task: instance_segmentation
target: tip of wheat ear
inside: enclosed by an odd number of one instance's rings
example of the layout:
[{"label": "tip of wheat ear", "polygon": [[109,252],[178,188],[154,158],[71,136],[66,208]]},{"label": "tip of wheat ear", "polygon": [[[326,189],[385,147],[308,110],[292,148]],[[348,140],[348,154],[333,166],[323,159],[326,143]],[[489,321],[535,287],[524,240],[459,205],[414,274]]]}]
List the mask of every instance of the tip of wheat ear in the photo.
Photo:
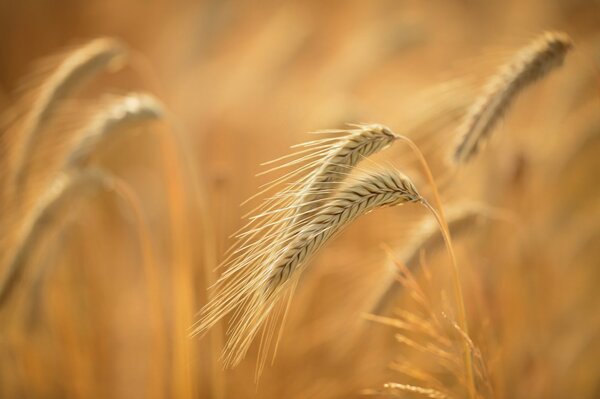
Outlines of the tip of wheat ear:
[{"label": "tip of wheat ear", "polygon": [[520,50],[505,64],[499,70],[486,84],[482,94],[470,108],[465,119],[458,132],[459,141],[454,150],[452,157],[455,164],[465,163],[476,154],[483,141],[490,135],[498,121],[502,118],[508,108],[517,96],[527,87],[561,65],[567,53],[573,46],[573,42],[569,36],[561,32],[545,32],[536,38],[526,46]]}]

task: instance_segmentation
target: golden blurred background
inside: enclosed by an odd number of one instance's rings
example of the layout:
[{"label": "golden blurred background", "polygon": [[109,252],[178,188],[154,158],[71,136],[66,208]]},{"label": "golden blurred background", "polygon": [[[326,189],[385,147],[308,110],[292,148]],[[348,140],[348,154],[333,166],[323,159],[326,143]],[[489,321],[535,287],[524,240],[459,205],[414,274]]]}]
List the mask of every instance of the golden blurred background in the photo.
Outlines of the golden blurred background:
[{"label": "golden blurred background", "polygon": [[[152,93],[166,108],[161,118],[125,131],[94,155],[90,163],[118,178],[135,199],[103,191],[77,196],[43,226],[47,234],[27,254],[23,275],[12,298],[0,303],[0,398],[246,398],[438,397],[429,392],[403,392],[384,384],[434,385],[448,397],[463,397],[462,382],[450,379],[436,355],[399,339],[392,320],[419,312],[410,291],[401,289],[384,310],[375,306],[397,276],[389,256],[403,257],[428,214],[415,205],[379,210],[358,220],[318,254],[297,287],[275,361],[255,383],[256,349],[236,369],[224,370],[219,359],[225,327],[218,327],[202,338],[190,337],[190,329],[218,274],[216,269],[249,207],[239,205],[270,179],[259,175],[261,163],[290,153],[289,146],[313,139],[307,132],[359,122],[380,123],[412,138],[421,147],[437,178],[445,175],[456,129],[486,80],[519,48],[544,30],[560,30],[570,35],[576,46],[561,68],[523,94],[508,112],[481,153],[440,188],[445,206],[485,210],[454,235],[469,323],[469,334],[486,370],[477,386],[480,398],[591,398],[600,397],[600,271],[600,191],[600,2],[595,0],[418,1],[404,0],[358,1],[152,1],[0,0],[0,89],[2,178],[0,274],[5,272],[28,212],[52,179],[48,172],[64,154],[64,132],[77,130],[112,98],[131,92]],[[33,183],[17,205],[9,201],[10,183],[6,176],[19,138],[19,119],[33,104],[36,84],[68,52],[98,37],[112,37],[127,47],[128,58],[119,70],[101,72],[62,103],[47,125],[30,168]],[[448,257],[440,245],[425,252],[412,272],[432,295],[436,314],[442,314],[448,282]],[[427,186],[410,151],[399,143],[374,158],[376,163],[395,165],[421,186]],[[372,313],[387,318],[374,323]]]}]

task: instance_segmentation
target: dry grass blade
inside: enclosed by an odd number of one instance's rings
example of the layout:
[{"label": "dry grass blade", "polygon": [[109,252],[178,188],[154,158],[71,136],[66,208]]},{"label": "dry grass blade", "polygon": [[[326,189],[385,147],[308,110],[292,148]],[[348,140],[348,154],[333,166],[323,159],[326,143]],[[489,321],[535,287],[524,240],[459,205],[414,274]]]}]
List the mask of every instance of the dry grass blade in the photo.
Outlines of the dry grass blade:
[{"label": "dry grass blade", "polygon": [[237,365],[243,358],[257,333],[264,325],[275,307],[294,284],[312,256],[316,253],[337,233],[361,215],[379,207],[419,201],[421,197],[408,179],[396,171],[380,171],[348,182],[322,206],[316,209],[316,213],[307,224],[298,229],[296,235],[287,239],[284,243],[276,242],[253,259],[240,258],[240,264],[235,264],[236,272],[221,280],[218,293],[210,303],[206,305],[194,333],[201,333],[205,331],[229,313],[237,309],[230,323],[229,337],[224,353],[226,365]]},{"label": "dry grass blade", "polygon": [[86,197],[84,194],[97,190],[105,184],[103,174],[97,171],[87,170],[86,171],[63,174],[56,179],[39,201],[34,210],[22,224],[16,245],[12,249],[6,260],[2,278],[0,282],[0,306],[3,306],[8,299],[24,273],[24,266],[29,255],[52,228],[54,221],[69,214],[74,205]]},{"label": "dry grass blade", "polygon": [[11,175],[11,183],[15,185],[17,194],[27,178],[27,160],[35,156],[35,149],[44,126],[51,117],[59,104],[87,79],[122,60],[125,54],[125,49],[121,43],[113,39],[101,38],[93,41],[70,53],[51,74],[44,82],[36,95],[34,102],[26,114],[16,155]]},{"label": "dry grass blade", "polygon": [[558,32],[546,32],[532,41],[529,45],[521,50],[493,76],[485,88],[483,93],[470,109],[463,124],[459,130],[459,142],[454,150],[453,159],[455,163],[460,164],[467,162],[472,156],[476,154],[480,145],[490,134],[498,121],[505,113],[507,109],[517,96],[527,87],[561,65],[567,53],[573,46],[571,39],[566,34]]}]

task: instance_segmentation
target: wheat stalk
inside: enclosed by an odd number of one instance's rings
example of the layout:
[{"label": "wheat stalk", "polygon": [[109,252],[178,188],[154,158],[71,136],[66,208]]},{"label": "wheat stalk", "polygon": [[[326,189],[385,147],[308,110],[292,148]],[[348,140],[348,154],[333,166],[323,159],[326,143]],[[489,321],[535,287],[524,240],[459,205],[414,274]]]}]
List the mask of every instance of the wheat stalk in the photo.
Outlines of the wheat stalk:
[{"label": "wheat stalk", "polygon": [[[264,326],[275,306],[285,295],[287,290],[293,287],[301,272],[307,265],[308,261],[335,235],[359,216],[379,207],[397,205],[408,202],[414,202],[422,200],[414,186],[407,178],[395,171],[380,171],[348,182],[323,205],[315,209],[316,213],[307,224],[298,229],[295,237],[275,251],[269,251],[238,267],[238,273],[229,275],[230,279],[221,281],[220,290],[211,302],[204,307],[201,318],[194,330],[194,334],[202,333],[232,311],[237,308],[233,318],[230,322],[229,338],[224,351],[225,364],[232,366],[237,365],[243,358],[259,329]],[[265,347],[270,343],[272,332],[267,332]]]},{"label": "wheat stalk", "polygon": [[15,162],[11,174],[11,184],[18,195],[27,178],[28,164],[27,160],[35,156],[35,149],[41,132],[44,126],[51,117],[59,104],[81,85],[83,81],[104,70],[117,64],[125,55],[125,49],[121,43],[113,39],[105,38],[100,38],[89,43],[69,54],[43,83],[24,119],[20,146],[17,150]]},{"label": "wheat stalk", "polygon": [[521,50],[493,76],[485,87],[482,94],[469,110],[465,119],[458,132],[459,141],[453,152],[453,159],[456,164],[466,163],[472,156],[476,154],[482,142],[490,135],[498,121],[500,120],[516,97],[527,87],[561,65],[567,53],[573,46],[571,39],[566,34],[558,32],[545,32]]}]

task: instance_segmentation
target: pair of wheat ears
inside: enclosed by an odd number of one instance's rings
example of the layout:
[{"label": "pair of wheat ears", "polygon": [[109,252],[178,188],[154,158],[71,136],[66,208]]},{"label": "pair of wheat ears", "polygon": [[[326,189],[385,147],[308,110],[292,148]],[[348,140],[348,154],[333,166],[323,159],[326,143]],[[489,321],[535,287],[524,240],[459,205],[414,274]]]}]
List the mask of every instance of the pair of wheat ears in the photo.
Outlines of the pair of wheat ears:
[{"label": "pair of wheat ears", "polygon": [[[192,335],[204,333],[227,315],[232,313],[224,355],[225,365],[235,366],[242,360],[261,329],[258,376],[271,347],[274,356],[281,333],[275,338],[276,325],[284,325],[286,313],[298,279],[312,257],[333,237],[358,217],[380,207],[414,203],[425,204],[437,218],[453,261],[455,290],[460,328],[467,332],[466,319],[448,228],[433,179],[422,154],[410,140],[381,125],[355,125],[349,130],[320,131],[327,137],[299,145],[296,153],[272,161],[281,163],[270,170],[292,168],[290,172],[266,185],[258,195],[281,188],[249,214],[249,221],[237,234],[238,239],[221,265],[227,268],[215,285],[215,292],[193,328]],[[14,244],[2,260],[4,265],[0,279],[0,306],[9,299],[23,274],[28,256],[43,238],[50,219],[72,205],[71,200],[90,190],[107,189],[120,195],[135,209],[139,209],[135,195],[119,180],[105,171],[90,166],[89,160],[99,147],[123,128],[162,118],[164,109],[157,99],[147,94],[133,94],[112,98],[91,117],[86,125],[63,140],[68,144],[62,160],[55,165],[48,165],[46,184],[33,184],[30,170],[43,151],[40,145],[48,123],[57,112],[58,107],[86,80],[105,70],[121,66],[127,55],[123,44],[111,39],[97,39],[69,54],[34,93],[34,100],[25,111],[21,110],[4,130],[5,142],[12,131],[20,132],[6,144],[11,147],[8,165],[2,165],[5,172],[1,198],[5,208],[13,212],[21,223],[5,224],[3,236],[14,236]],[[458,166],[465,163],[474,155],[513,101],[522,90],[561,64],[573,43],[564,33],[546,32],[521,50],[493,76],[478,99],[469,110],[458,133],[459,141],[452,153],[453,165]],[[418,156],[431,184],[437,209],[431,206],[419,193],[410,179],[396,170],[380,170],[360,176],[351,175],[361,161],[391,145],[399,139],[408,143]],[[468,375],[470,368],[469,347],[465,343],[465,365]]]},{"label": "pair of wheat ears", "polygon": [[[421,203],[428,207],[437,219],[452,259],[455,292],[459,327],[466,332],[466,316],[447,224],[431,174],[421,153],[410,140],[381,125],[353,125],[347,130],[332,130],[316,132],[326,137],[296,146],[297,152],[267,163],[276,165],[264,173],[286,168],[292,170],[268,184],[253,198],[275,189],[279,190],[246,215],[248,222],[235,234],[237,241],[230,249],[222,265],[226,269],[214,287],[215,293],[210,302],[203,308],[199,319],[193,330],[193,335],[204,333],[227,315],[232,314],[227,332],[228,338],[223,354],[225,365],[235,366],[244,358],[251,344],[260,333],[259,359],[256,373],[259,377],[270,348],[274,357],[281,332],[275,337],[276,325],[282,326],[297,282],[312,257],[333,237],[357,218],[377,208],[412,203]],[[523,89],[561,65],[572,44],[568,35],[557,32],[545,32],[522,49],[492,77],[477,100],[469,109],[457,133],[458,141],[451,154],[453,168],[464,164],[472,158],[511,104]],[[433,208],[419,193],[412,181],[397,170],[385,169],[357,176],[353,173],[360,162],[400,140],[408,143],[418,157],[431,185],[437,210]],[[465,343],[465,365],[470,387],[471,398],[475,396],[469,348]]]}]

